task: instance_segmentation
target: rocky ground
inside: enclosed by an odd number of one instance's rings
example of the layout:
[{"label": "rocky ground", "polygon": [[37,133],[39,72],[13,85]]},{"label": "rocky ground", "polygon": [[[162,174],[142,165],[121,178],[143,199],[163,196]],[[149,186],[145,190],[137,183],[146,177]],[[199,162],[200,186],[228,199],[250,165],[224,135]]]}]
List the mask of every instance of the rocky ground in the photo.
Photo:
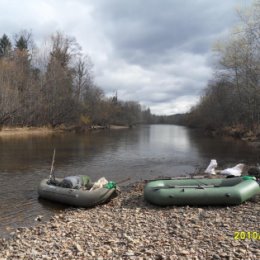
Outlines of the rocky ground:
[{"label": "rocky ground", "polygon": [[[260,228],[259,224],[260,218],[260,198],[258,197],[239,206],[229,207],[170,207],[162,208],[149,205],[143,198],[143,182],[127,188],[117,197],[106,204],[89,209],[76,209],[72,208],[47,220],[40,221],[34,228],[21,228],[12,234],[12,238],[0,240],[0,260],[7,259],[96,259],[102,260],[113,259],[222,259],[260,259]],[[248,232],[258,232],[258,239],[251,239],[247,238],[235,240],[234,234],[241,231]]]}]

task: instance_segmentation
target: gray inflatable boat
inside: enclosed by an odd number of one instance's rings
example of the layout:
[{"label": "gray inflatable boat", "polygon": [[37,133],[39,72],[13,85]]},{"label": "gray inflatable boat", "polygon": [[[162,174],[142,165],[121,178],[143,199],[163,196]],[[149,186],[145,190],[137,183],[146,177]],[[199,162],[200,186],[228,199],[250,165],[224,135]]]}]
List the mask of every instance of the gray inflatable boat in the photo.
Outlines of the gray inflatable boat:
[{"label": "gray inflatable boat", "polygon": [[[78,189],[66,188],[58,186],[52,184],[48,184],[50,179],[43,179],[39,185],[38,190],[39,197],[53,201],[65,204],[78,207],[92,207],[106,202],[110,199],[112,195],[116,193],[116,188],[106,188],[102,187],[91,191],[89,190]],[[61,181],[63,179],[57,179],[57,181]]]}]

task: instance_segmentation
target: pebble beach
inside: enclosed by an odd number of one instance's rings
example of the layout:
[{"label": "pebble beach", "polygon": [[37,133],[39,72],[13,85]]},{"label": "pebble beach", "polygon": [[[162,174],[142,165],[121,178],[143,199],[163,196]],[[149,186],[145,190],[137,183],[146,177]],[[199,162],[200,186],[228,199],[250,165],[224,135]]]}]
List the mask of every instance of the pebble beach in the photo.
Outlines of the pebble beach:
[{"label": "pebble beach", "polygon": [[146,182],[141,182],[124,187],[118,196],[107,203],[88,209],[69,208],[49,219],[38,218],[34,227],[21,227],[11,234],[10,238],[0,238],[0,260],[15,259],[93,259],[103,260],[114,259],[158,259],[256,259],[260,259],[260,200],[259,196],[238,206],[226,207],[178,207],[174,206],[168,207],[159,207],[148,204],[143,197],[143,189]]}]

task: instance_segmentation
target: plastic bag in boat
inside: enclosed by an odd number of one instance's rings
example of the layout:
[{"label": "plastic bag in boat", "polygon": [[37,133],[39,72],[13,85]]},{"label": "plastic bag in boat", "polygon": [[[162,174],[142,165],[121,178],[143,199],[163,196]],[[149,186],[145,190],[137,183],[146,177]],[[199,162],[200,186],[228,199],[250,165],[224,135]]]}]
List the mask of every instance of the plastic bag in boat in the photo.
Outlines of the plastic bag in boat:
[{"label": "plastic bag in boat", "polygon": [[101,188],[108,183],[107,179],[104,177],[101,178],[93,184],[92,189],[91,187],[90,191]]}]

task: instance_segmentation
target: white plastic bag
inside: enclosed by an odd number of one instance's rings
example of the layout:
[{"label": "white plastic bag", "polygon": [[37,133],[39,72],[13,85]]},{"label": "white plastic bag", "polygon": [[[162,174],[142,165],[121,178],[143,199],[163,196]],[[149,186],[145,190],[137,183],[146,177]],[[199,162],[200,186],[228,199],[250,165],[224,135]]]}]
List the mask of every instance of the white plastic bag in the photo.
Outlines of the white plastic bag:
[{"label": "white plastic bag", "polygon": [[216,173],[215,169],[218,165],[216,160],[215,159],[211,159],[210,163],[207,168],[204,172],[211,175],[215,175]]},{"label": "white plastic bag", "polygon": [[105,177],[101,177],[98,181],[95,182],[90,190],[90,191],[101,188],[106,184],[108,183],[107,179]]}]

